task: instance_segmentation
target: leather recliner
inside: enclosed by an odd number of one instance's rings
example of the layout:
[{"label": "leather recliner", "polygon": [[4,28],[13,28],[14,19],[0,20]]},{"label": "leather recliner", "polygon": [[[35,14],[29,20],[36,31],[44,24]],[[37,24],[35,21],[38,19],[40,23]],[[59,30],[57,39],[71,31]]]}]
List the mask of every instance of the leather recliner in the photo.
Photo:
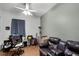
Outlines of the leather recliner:
[{"label": "leather recliner", "polygon": [[60,41],[58,45],[57,43],[57,47],[52,49],[50,48],[51,51],[57,56],[64,56],[65,54],[64,55],[65,48],[66,46],[64,41]]},{"label": "leather recliner", "polygon": [[70,51],[71,49],[71,51],[76,53],[79,54],[79,42],[75,41],[67,40],[67,46]]},{"label": "leather recliner", "polygon": [[55,37],[50,37],[49,40],[49,49],[53,52],[55,56],[58,55],[64,56],[65,54],[64,53],[66,45],[66,43],[59,38]]},{"label": "leather recliner", "polygon": [[56,49],[57,47],[57,46],[61,40],[62,39],[60,39],[56,37],[50,37],[49,40],[49,48],[52,49]]},{"label": "leather recliner", "polygon": [[[49,42],[51,42],[50,46],[51,44],[51,46],[50,50],[51,49],[55,55],[66,56],[72,56],[73,52],[72,54],[72,50],[71,52],[67,47],[67,43],[64,41],[63,41],[59,38],[55,37],[51,37],[50,39],[49,37]],[[56,48],[53,48],[51,47],[55,47]]]}]

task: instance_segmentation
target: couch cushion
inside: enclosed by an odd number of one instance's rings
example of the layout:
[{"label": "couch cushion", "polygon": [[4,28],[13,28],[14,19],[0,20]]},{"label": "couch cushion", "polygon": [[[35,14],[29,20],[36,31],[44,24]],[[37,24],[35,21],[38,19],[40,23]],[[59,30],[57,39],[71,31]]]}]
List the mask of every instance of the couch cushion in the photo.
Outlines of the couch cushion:
[{"label": "couch cushion", "polygon": [[50,37],[49,40],[51,43],[58,44],[61,39],[56,37]]},{"label": "couch cushion", "polygon": [[54,44],[49,41],[49,48],[52,49],[56,49],[57,48],[57,44]]},{"label": "couch cushion", "polygon": [[57,49],[64,51],[66,47],[66,43],[64,41],[60,41],[58,45],[57,44]]}]

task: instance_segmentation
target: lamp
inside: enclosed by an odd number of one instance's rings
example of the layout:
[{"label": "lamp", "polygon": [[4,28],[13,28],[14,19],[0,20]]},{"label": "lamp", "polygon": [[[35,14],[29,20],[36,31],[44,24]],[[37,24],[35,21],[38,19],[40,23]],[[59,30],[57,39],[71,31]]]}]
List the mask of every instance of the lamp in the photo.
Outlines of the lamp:
[{"label": "lamp", "polygon": [[26,15],[28,15],[32,16],[31,12],[27,11],[23,11],[22,13]]}]

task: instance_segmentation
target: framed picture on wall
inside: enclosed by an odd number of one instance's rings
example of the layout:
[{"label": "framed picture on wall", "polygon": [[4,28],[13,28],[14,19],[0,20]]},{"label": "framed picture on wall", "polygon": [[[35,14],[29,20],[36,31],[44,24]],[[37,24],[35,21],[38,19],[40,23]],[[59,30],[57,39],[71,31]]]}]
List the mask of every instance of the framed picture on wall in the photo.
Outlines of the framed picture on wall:
[{"label": "framed picture on wall", "polygon": [[5,30],[10,30],[10,28],[11,27],[7,26],[6,25]]}]

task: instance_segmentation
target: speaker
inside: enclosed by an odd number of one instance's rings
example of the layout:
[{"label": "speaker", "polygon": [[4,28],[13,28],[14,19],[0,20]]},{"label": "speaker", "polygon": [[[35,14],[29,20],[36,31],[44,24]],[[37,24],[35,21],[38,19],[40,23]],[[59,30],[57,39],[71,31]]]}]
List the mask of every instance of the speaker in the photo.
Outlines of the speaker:
[{"label": "speaker", "polygon": [[25,41],[23,43],[25,48],[26,45],[27,47],[27,41]]}]

